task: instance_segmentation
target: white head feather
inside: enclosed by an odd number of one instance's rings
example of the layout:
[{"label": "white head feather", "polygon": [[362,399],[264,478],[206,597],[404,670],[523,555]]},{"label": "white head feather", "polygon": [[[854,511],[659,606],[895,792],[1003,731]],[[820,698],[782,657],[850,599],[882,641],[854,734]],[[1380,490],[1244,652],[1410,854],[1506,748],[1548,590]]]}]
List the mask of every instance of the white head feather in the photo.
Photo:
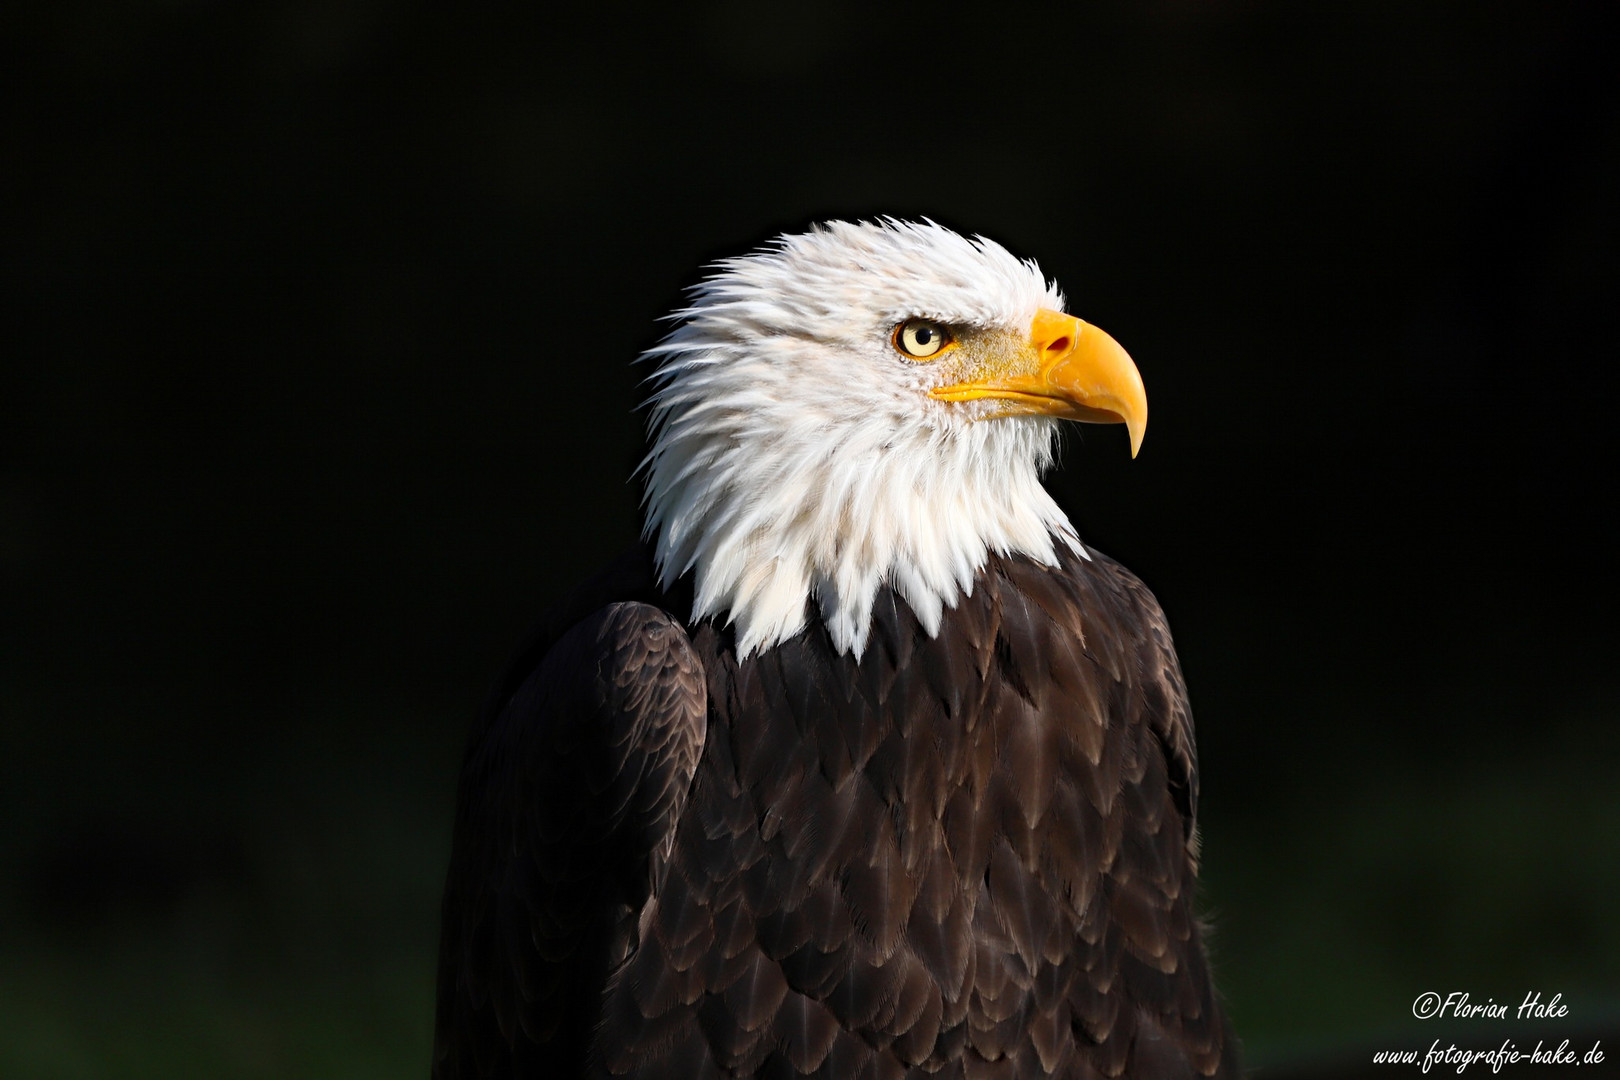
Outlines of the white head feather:
[{"label": "white head feather", "polygon": [[806,601],[813,598],[838,650],[862,654],[877,591],[889,584],[907,601],[929,634],[937,634],[945,610],[971,591],[991,552],[1021,554],[1047,565],[1056,563],[1055,541],[1085,555],[1070,523],[1038,480],[1054,459],[1057,420],[1031,415],[981,422],[995,402],[941,402],[927,396],[940,378],[928,364],[909,363],[891,345],[895,326],[911,317],[1026,335],[1039,308],[1063,309],[1063,298],[1032,261],[1021,261],[989,239],[967,239],[934,223],[830,223],[806,234],[781,237],[763,251],[721,262],[678,316],[684,323],[642,358],[656,364],[645,475],[646,528],[665,587],[690,570],[696,579],[693,618],[728,615],[742,656],[787,640],[806,628]]}]

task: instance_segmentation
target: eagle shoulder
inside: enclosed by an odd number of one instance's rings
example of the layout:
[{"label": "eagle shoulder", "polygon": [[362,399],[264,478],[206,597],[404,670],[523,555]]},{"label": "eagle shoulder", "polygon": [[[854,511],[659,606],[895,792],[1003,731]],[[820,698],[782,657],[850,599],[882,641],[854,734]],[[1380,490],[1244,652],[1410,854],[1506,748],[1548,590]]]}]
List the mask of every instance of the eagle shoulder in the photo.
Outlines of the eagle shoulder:
[{"label": "eagle shoulder", "polygon": [[1130,613],[1132,660],[1128,678],[1139,690],[1127,699],[1132,707],[1131,719],[1145,723],[1159,741],[1166,756],[1171,793],[1184,820],[1184,830],[1192,853],[1196,858],[1199,785],[1195,729],[1188,693],[1165,613],[1155,595],[1133,572],[1106,556],[1098,554],[1092,560],[1098,580],[1116,599],[1117,609]]},{"label": "eagle shoulder", "polygon": [[[1153,593],[1132,571],[1093,548],[1086,559],[1065,550],[1056,569],[1027,560],[1002,560],[998,570],[1012,588],[1001,592],[1003,633],[1010,635],[1036,611],[1060,633],[1047,638],[1051,658],[1041,669],[1042,678],[1085,707],[1114,713],[1110,721],[1123,727],[1143,725],[1162,746],[1170,789],[1188,842],[1194,844],[1199,787],[1194,724],[1186,688],[1164,611]],[[1037,656],[1034,644],[1021,648],[1013,637],[1015,656]]]},{"label": "eagle shoulder", "polygon": [[627,602],[601,607],[561,635],[510,695],[497,694],[463,765],[450,873],[443,908],[434,1075],[439,1080],[523,1073],[528,1066],[583,1064],[603,982],[634,946],[637,913],[658,886],[706,736],[707,692],[703,668],[683,628],[671,615],[647,603]]}]

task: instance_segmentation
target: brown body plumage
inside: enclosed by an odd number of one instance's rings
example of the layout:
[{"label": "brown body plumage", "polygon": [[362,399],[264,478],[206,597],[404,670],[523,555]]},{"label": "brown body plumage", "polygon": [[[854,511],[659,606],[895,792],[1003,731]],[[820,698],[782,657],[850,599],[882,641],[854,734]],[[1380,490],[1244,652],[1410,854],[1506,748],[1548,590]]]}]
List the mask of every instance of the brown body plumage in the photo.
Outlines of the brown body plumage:
[{"label": "brown body plumage", "polygon": [[1147,588],[1115,562],[1063,552],[1055,568],[1018,556],[993,556],[932,637],[890,588],[879,592],[865,654],[840,653],[820,623],[774,647],[739,659],[732,631],[710,619],[689,623],[690,594],[660,592],[649,555],[640,551],[556,612],[492,700],[465,762],[444,917],[434,1071],[436,1080],[502,1077],[1130,1077],[1237,1076],[1236,1049],[1207,972],[1194,905],[1198,782],[1191,715],[1164,617]]}]

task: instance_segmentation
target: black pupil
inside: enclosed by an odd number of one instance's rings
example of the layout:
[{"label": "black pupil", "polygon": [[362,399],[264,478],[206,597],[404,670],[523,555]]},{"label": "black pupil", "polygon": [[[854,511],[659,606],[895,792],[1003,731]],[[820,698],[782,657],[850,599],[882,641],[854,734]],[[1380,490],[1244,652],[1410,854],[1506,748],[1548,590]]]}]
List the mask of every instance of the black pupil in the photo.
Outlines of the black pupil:
[{"label": "black pupil", "polygon": [[934,332],[930,327],[924,326],[920,326],[914,329],[914,335],[917,343],[921,346],[927,346],[933,340]]}]

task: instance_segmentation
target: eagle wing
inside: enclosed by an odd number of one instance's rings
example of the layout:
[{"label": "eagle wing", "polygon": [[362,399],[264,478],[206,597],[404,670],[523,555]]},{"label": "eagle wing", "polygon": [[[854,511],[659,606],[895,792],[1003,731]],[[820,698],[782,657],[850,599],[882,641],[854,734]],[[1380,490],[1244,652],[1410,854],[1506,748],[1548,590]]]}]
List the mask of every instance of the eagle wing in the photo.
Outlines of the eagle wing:
[{"label": "eagle wing", "polygon": [[1196,867],[1199,784],[1195,731],[1189,698],[1165,614],[1154,595],[1134,574],[1110,560],[1106,566],[1117,587],[1127,598],[1138,623],[1135,676],[1140,692],[1131,699],[1141,711],[1137,717],[1153,732],[1165,756],[1170,790],[1183,822],[1183,831]]},{"label": "eagle wing", "polygon": [[702,666],[681,626],[664,611],[644,603],[617,603],[596,611],[555,640],[535,669],[492,705],[463,765],[451,867],[443,907],[433,1076],[438,1080],[517,1075],[577,1074],[587,1059],[603,986],[636,944],[637,914],[659,883],[706,735],[707,693]]},{"label": "eagle wing", "polygon": [[1100,555],[1094,560],[1099,592],[1113,598],[1094,610],[1103,617],[1121,616],[1130,629],[1108,635],[1122,646],[1121,653],[1103,662],[1123,692],[1116,699],[1128,751],[1122,777],[1121,803],[1135,824],[1122,834],[1120,850],[1109,872],[1107,909],[1120,945],[1119,963],[1134,1010],[1135,1037],[1130,1062],[1135,1074],[1168,1077],[1239,1073],[1236,1042],[1216,1000],[1200,939],[1203,932],[1192,907],[1198,867],[1197,813],[1199,789],[1195,735],[1188,696],[1165,614],[1150,590],[1131,571]]},{"label": "eagle wing", "polygon": [[[1099,893],[1071,892],[1079,924],[1074,954],[1083,972],[1064,994],[1045,999],[1054,1016],[1032,1025],[1057,1023],[1064,1007],[1101,1072],[1171,1078],[1236,1072],[1236,1049],[1208,978],[1195,909],[1198,776],[1192,713],[1166,619],[1154,595],[1129,570],[1095,551],[1088,562],[1067,556],[1056,574],[1025,561],[1009,561],[1000,605],[1009,676],[1016,683],[1046,685],[1050,714],[1065,717],[1065,730],[1085,751],[1058,775],[1053,805],[1066,808],[1052,824],[1050,882],[1086,881],[1089,870],[1100,870]],[[1024,641],[1048,633],[1051,664],[1037,671],[1039,649]],[[1033,788],[1031,765],[1012,770]],[[1018,913],[1016,903],[997,908]]]}]

